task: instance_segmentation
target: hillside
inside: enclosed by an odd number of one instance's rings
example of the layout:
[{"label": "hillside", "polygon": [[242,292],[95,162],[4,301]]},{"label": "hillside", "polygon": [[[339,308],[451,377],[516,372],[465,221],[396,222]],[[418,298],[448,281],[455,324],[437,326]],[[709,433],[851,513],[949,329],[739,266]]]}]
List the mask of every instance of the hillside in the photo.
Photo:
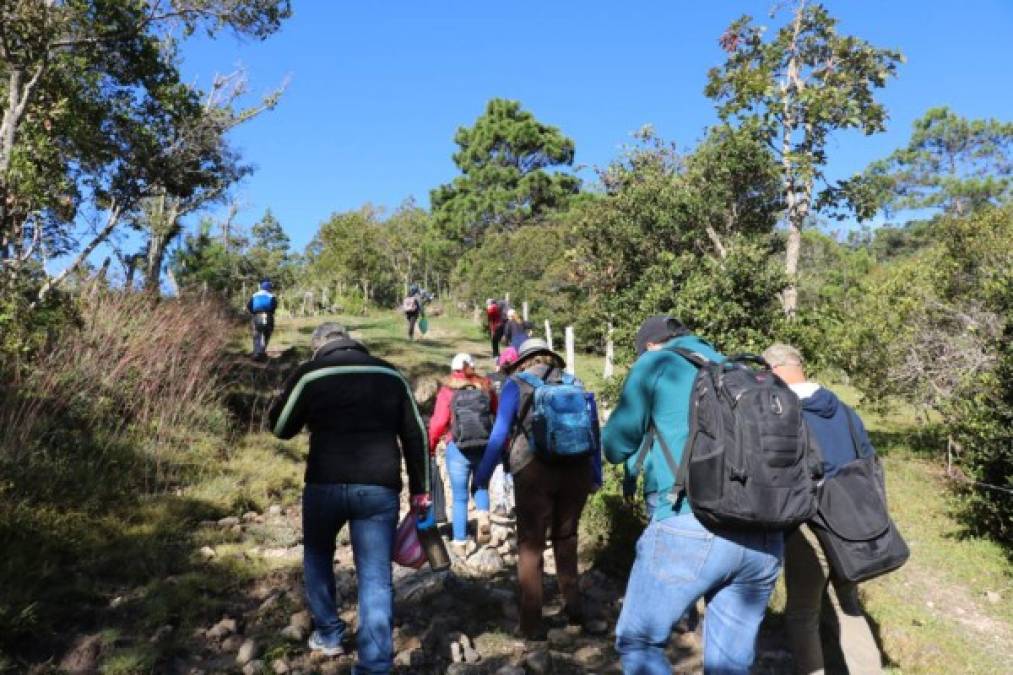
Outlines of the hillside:
[{"label": "hillside", "polygon": [[[307,354],[308,335],[322,318],[281,320],[267,365],[245,363],[231,397],[233,409],[249,415],[249,432],[192,484],[88,524],[64,513],[57,532],[65,570],[38,600],[38,611],[56,632],[56,640],[39,642],[4,664],[13,673],[33,663],[32,672],[98,668],[107,673],[166,672],[239,672],[237,653],[254,662],[243,672],[345,672],[351,661],[309,660],[303,640],[307,625],[301,597],[300,490],[305,437],[282,443],[260,429],[261,415],[270,393],[291,366]],[[999,673],[1013,661],[1013,590],[1009,564],[998,545],[964,534],[939,468],[920,450],[918,428],[911,417],[865,415],[886,464],[891,508],[913,551],[910,563],[897,573],[863,586],[863,598],[892,669],[907,673]],[[618,672],[611,635],[625,580],[614,572],[625,552],[616,548],[632,534],[617,531],[634,516],[615,513],[619,497],[606,491],[596,496],[588,510],[582,556],[588,569],[583,587],[607,624],[594,636],[561,629],[554,631],[548,653],[530,655],[512,638],[514,574],[509,565],[484,569],[459,564],[452,579],[401,570],[396,575],[398,659],[403,672],[444,672],[456,651],[479,662],[452,666],[452,672],[515,672],[509,666],[527,667],[530,672]],[[413,344],[403,339],[401,318],[387,312],[340,318],[370,349],[406,370],[421,400],[431,396],[453,353],[464,350],[487,357],[479,329],[466,319],[434,318],[427,339]],[[784,672],[791,662],[781,635],[782,589],[778,589],[764,628],[756,673]],[[346,534],[341,537],[338,556],[343,615],[355,616],[354,578]],[[699,664],[699,639],[693,632],[675,635],[670,649],[682,672],[694,672]],[[599,386],[598,358],[578,361],[578,374]],[[458,633],[468,636],[468,649],[452,644]]]}]

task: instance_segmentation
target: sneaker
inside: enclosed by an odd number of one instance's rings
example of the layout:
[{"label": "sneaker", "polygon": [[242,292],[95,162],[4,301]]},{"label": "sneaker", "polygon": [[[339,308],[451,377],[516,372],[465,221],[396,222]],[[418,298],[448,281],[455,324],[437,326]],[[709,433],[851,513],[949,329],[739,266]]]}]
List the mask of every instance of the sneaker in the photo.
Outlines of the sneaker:
[{"label": "sneaker", "polygon": [[479,512],[477,522],[476,542],[481,545],[488,544],[491,538],[491,530],[489,512]]},{"label": "sneaker", "polygon": [[338,640],[325,641],[318,631],[313,631],[308,641],[308,646],[311,651],[318,652],[329,657],[337,657],[345,654],[345,651]]}]

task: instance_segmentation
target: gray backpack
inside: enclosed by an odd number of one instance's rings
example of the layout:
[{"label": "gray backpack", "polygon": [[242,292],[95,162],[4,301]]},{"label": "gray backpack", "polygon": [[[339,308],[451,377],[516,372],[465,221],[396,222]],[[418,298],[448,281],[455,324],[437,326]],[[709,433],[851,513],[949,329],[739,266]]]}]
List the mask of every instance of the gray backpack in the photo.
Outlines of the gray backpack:
[{"label": "gray backpack", "polygon": [[813,444],[809,443],[800,400],[782,380],[774,375],[762,357],[738,354],[718,364],[695,352],[677,348],[672,350],[699,368],[691,393],[688,436],[679,467],[663,436],[656,434],[665,460],[676,479],[673,498],[680,499],[685,493],[696,517],[708,528],[744,528],[770,530],[787,530],[813,518],[817,509],[817,489],[822,473],[821,459]]}]

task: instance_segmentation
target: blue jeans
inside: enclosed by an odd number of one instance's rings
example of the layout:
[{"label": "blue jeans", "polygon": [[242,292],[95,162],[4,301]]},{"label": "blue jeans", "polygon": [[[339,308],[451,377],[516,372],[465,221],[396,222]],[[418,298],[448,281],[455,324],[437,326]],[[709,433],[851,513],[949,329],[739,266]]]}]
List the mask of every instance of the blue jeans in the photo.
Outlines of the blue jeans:
[{"label": "blue jeans", "polygon": [[346,522],[350,523],[351,537],[358,583],[359,628],[357,634],[358,665],[355,672],[370,673],[389,673],[393,664],[393,597],[391,559],[399,506],[398,492],[390,488],[374,485],[350,484],[305,484],[303,495],[304,577],[306,595],[315,627],[327,645],[337,645],[345,638],[346,624],[338,616],[333,562],[337,533]]},{"label": "blue jeans", "polygon": [[[469,483],[481,460],[481,451],[477,451],[470,457],[462,452],[453,442],[449,442],[446,447],[446,463],[451,483],[453,498],[452,527],[454,540],[462,541],[467,539],[468,504],[469,500]],[[488,512],[490,503],[488,489],[480,489],[475,492],[475,502],[477,510]]]},{"label": "blue jeans", "polygon": [[692,513],[650,522],[637,543],[637,557],[632,569],[618,625],[616,647],[626,674],[648,675],[672,673],[665,651],[673,626],[700,597],[706,598],[707,609],[704,621],[704,673],[748,673],[754,658],[756,635],[780,570],[784,539],[780,532],[746,531],[722,531],[719,536],[704,528]]}]

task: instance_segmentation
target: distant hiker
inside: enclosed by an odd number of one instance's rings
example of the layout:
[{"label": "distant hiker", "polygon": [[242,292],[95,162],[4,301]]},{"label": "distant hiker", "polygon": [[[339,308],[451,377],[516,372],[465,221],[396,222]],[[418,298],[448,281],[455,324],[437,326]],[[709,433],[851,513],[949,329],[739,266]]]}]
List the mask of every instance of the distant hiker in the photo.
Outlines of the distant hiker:
[{"label": "distant hiker", "polygon": [[[433,453],[442,438],[446,437],[446,464],[453,496],[452,522],[453,536],[452,545],[456,553],[462,556],[467,547],[468,506],[470,497],[469,484],[474,485],[472,477],[488,441],[497,408],[497,397],[488,379],[477,374],[472,356],[460,352],[452,358],[450,375],[439,390],[429,428],[429,448]],[[476,540],[479,544],[487,543],[490,537],[489,498],[487,489],[474,489],[474,496],[478,517]]]},{"label": "distant hiker", "polygon": [[260,283],[260,289],[253,294],[247,304],[247,310],[252,315],[253,337],[253,356],[257,359],[266,358],[266,351],[274,326],[274,317],[277,307],[277,299],[272,292],[272,283],[267,279],[263,279]]},{"label": "distant hiker", "polygon": [[504,327],[504,338],[508,344],[519,351],[526,340],[530,338],[529,330],[521,319],[518,313],[513,309],[509,309],[507,315],[507,320]]},{"label": "distant hiker", "polygon": [[[585,618],[583,604],[578,585],[578,527],[581,514],[592,485],[591,453],[595,445],[590,414],[579,414],[587,398],[579,381],[564,372],[565,360],[550,349],[544,340],[532,337],[521,346],[518,360],[509,366],[512,375],[504,385],[494,428],[475,479],[479,487],[487,484],[510,438],[509,469],[514,478],[518,548],[518,574],[520,590],[520,632],[526,639],[539,641],[547,639],[542,617],[543,585],[543,556],[547,532],[550,528],[559,588],[565,602],[564,611],[571,623],[582,623]],[[558,410],[568,410],[569,414],[559,415]]]},{"label": "distant hiker", "polygon": [[680,347],[716,363],[725,360],[712,346],[690,333],[682,323],[666,315],[647,318],[636,335],[635,344],[638,357],[629,372],[619,400],[604,429],[602,438],[606,457],[612,463],[636,463],[642,444],[646,452],[643,463],[645,496],[654,514],[639,540],[616,633],[616,646],[625,673],[669,673],[672,669],[665,651],[674,625],[699,598],[707,596],[704,645],[704,672],[747,673],[754,659],[755,638],[780,569],[783,541],[781,531],[706,529],[695,516],[684,492],[675,490],[677,469],[687,440],[690,398],[698,367],[673,350]]},{"label": "distant hiker", "polygon": [[491,339],[492,355],[494,359],[498,359],[500,352],[500,343],[503,337],[504,323],[505,318],[502,313],[502,308],[494,299],[490,298],[486,300],[486,320]]},{"label": "distant hiker", "polygon": [[[503,460],[495,468],[489,483],[490,509],[492,514],[491,518],[502,524],[509,522],[513,516],[515,504],[513,485],[513,479],[508,470],[508,460],[504,452]],[[508,378],[508,370],[513,363],[517,361],[518,355],[517,350],[511,346],[505,348],[498,359],[496,370],[489,378],[497,395],[501,394],[503,386]]]},{"label": "distant hiker", "polygon": [[309,640],[310,649],[331,656],[344,654],[342,643],[348,627],[337,615],[334,568],[335,536],[349,522],[358,584],[358,620],[357,641],[358,667],[365,672],[390,672],[393,667],[393,601],[391,560],[398,516],[402,457],[406,467],[413,511],[422,516],[430,506],[428,454],[425,444],[425,432],[409,383],[394,366],[370,355],[366,347],[351,338],[339,324],[326,323],[317,328],[312,337],[313,356],[288,378],[282,394],[273,404],[268,417],[275,436],[290,439],[305,427],[309,430],[309,449],[303,494],[304,586],[315,629]]},{"label": "distant hiker", "polygon": [[[806,674],[824,672],[824,662],[820,634],[820,618],[824,595],[829,598],[837,626],[837,634],[848,671],[852,673],[881,673],[881,655],[859,601],[857,584],[833,577],[823,549],[809,525],[802,525],[785,539],[784,567],[787,596],[785,611],[786,627],[797,673]],[[875,453],[858,415],[829,390],[806,379],[803,359],[797,348],[775,343],[762,354],[772,369],[802,400],[804,419],[822,451],[825,474],[828,480],[844,465],[856,459],[852,428],[857,436],[864,457]]]},{"label": "distant hiker", "polygon": [[419,320],[424,314],[424,295],[417,284],[411,284],[408,295],[403,299],[401,309],[405,314],[408,325],[408,335],[409,339],[414,339],[416,325]]}]

